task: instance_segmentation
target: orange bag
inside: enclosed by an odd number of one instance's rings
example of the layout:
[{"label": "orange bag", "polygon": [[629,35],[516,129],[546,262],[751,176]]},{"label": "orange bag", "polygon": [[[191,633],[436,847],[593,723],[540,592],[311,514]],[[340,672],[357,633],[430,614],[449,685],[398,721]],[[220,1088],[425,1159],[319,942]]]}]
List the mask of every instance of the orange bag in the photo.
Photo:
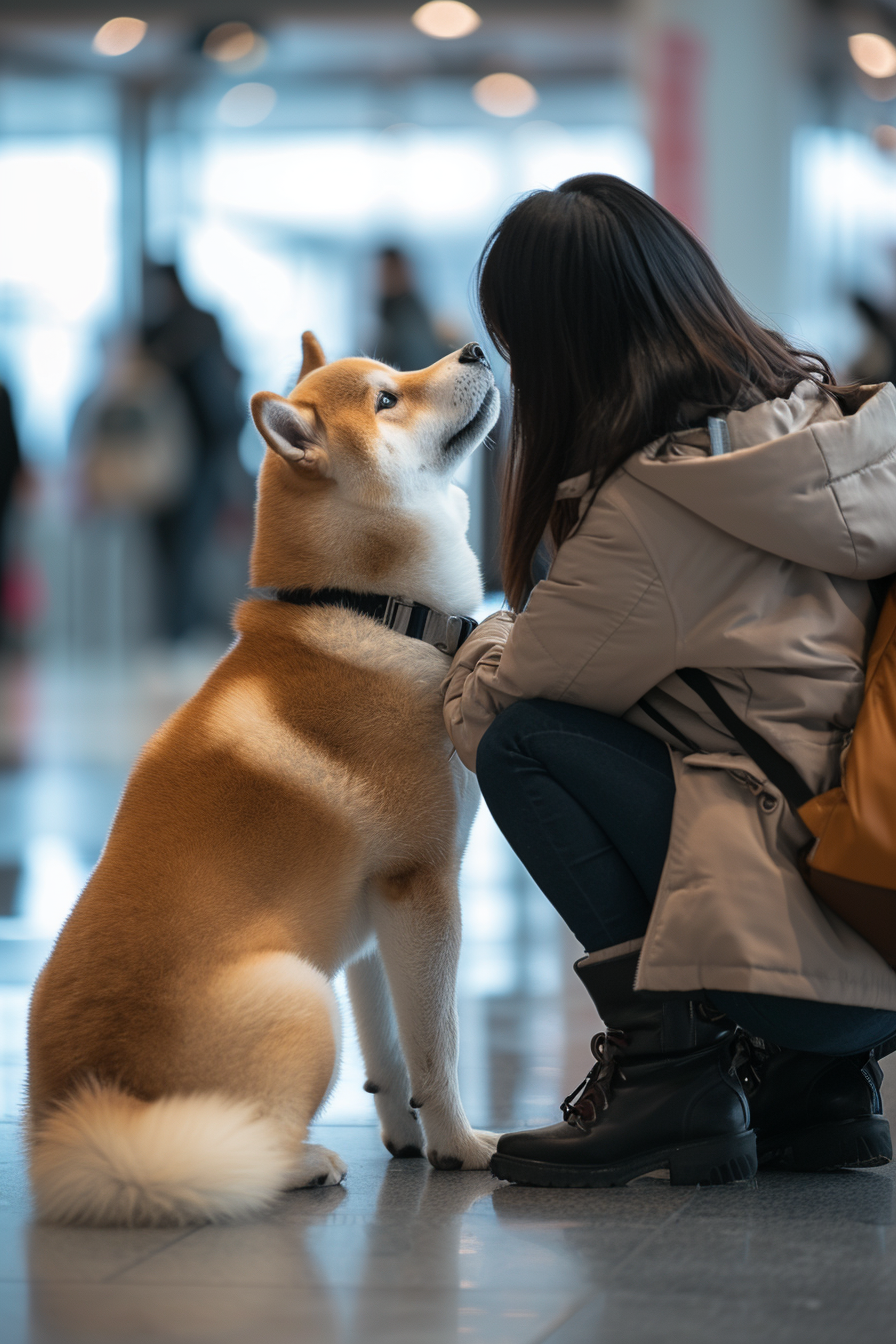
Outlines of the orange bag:
[{"label": "orange bag", "polygon": [[864,697],[846,757],[840,786],[813,798],[797,810],[816,840],[804,859],[804,875],[811,890],[877,949],[890,965],[896,966],[896,583],[890,589],[882,609],[868,659]]},{"label": "orange bag", "polygon": [[896,967],[896,581],[890,583],[882,605],[867,664],[864,696],[843,765],[841,785],[815,797],[791,764],[734,713],[705,672],[697,669],[680,669],[678,675],[699,695],[790,804],[816,838],[801,855],[800,869],[812,892],[868,941],[890,965]]}]

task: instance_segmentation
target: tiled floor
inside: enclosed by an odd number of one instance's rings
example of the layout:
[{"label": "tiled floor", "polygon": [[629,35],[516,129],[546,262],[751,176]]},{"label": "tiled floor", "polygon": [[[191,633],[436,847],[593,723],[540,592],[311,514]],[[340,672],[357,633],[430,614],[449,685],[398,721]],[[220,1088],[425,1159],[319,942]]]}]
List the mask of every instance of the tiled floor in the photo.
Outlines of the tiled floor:
[{"label": "tiled floor", "polygon": [[[750,1187],[691,1190],[649,1176],[622,1190],[552,1192],[499,1185],[486,1173],[436,1173],[421,1161],[391,1161],[379,1141],[349,1020],[343,1076],[314,1137],[348,1159],[345,1187],[295,1192],[264,1220],[241,1226],[174,1231],[97,1231],[32,1225],[16,1120],[24,1074],[24,1023],[30,982],[86,872],[97,856],[129,761],[145,736],[203,677],[208,651],[109,667],[7,668],[0,681],[0,1043],[0,1294],[0,1344],[233,1341],[237,1344],[436,1344],[459,1340],[487,1344],[826,1344],[852,1335],[865,1341],[891,1340],[896,1312],[896,1249],[893,1169],[816,1176],[764,1175]],[[474,831],[463,879],[465,938],[460,981],[463,1095],[473,1123],[498,1129],[544,1122],[588,1066],[591,1010],[568,968],[577,949],[482,814]]]},{"label": "tiled floor", "polygon": [[0,1216],[0,1336],[6,1344],[82,1341],[294,1341],[327,1344],[443,1344],[465,1338],[475,1344],[716,1344],[840,1343],[844,1337],[891,1340],[896,1303],[893,1180],[888,1170],[815,1176],[765,1175],[753,1187],[687,1190],[647,1177],[622,1190],[554,1192],[500,1186],[486,1173],[435,1173],[424,1162],[391,1161],[371,1126],[320,1125],[318,1136],[350,1162],[345,1187],[295,1192],[269,1217],[255,1224],[188,1231],[98,1231],[29,1226],[24,1176],[13,1155],[15,1126],[7,1122],[0,1169],[4,1195]]}]

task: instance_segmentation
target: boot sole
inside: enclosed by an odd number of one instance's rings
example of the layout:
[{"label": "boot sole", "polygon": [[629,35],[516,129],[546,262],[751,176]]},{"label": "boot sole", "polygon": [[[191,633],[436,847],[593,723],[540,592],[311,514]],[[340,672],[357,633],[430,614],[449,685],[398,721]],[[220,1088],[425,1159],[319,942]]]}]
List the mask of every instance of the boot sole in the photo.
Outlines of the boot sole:
[{"label": "boot sole", "polygon": [[670,1183],[676,1185],[722,1185],[752,1180],[758,1169],[755,1135],[751,1131],[743,1135],[709,1140],[634,1155],[623,1161],[603,1166],[560,1165],[495,1153],[490,1162],[491,1172],[499,1179],[530,1186],[573,1188],[599,1188],[625,1185],[637,1177],[657,1169],[669,1168]]},{"label": "boot sole", "polygon": [[784,1169],[802,1171],[821,1171],[845,1168],[861,1168],[885,1165],[892,1160],[892,1144],[888,1122],[880,1116],[817,1126],[758,1140],[757,1145],[760,1165],[773,1165]]}]

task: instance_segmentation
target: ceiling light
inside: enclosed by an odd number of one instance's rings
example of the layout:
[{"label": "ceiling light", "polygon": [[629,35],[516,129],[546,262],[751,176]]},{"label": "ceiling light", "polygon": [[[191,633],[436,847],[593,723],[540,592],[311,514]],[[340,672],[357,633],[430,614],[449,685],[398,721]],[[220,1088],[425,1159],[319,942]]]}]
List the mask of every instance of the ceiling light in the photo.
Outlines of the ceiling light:
[{"label": "ceiling light", "polygon": [[93,49],[99,54],[110,57],[120,56],[136,48],[142,40],[147,30],[147,23],[141,20],[129,17],[119,17],[110,20],[100,27],[93,39]]},{"label": "ceiling light", "polygon": [[258,40],[257,36],[248,23],[240,22],[226,22],[218,25],[209,32],[203,44],[203,53],[211,59],[223,63],[227,63],[244,59],[252,53]]},{"label": "ceiling light", "polygon": [[848,40],[849,50],[853,60],[862,72],[871,77],[879,79],[885,79],[896,75],[896,46],[888,39],[880,35],[872,33],[861,33],[850,36]]},{"label": "ceiling light", "polygon": [[263,121],[274,108],[277,97],[275,90],[270,86],[259,83],[242,83],[231,88],[221,99],[217,109],[219,118],[227,125],[235,127],[246,127],[256,125]]},{"label": "ceiling light", "polygon": [[457,0],[429,0],[412,15],[412,23],[422,32],[428,36],[444,40],[461,38],[473,32],[480,26],[481,20],[479,15],[468,5]]},{"label": "ceiling light", "polygon": [[530,111],[538,104],[538,94],[532,84],[520,76],[510,73],[494,73],[478,81],[473,87],[472,95],[477,104],[485,111],[493,115],[503,117],[518,117]]}]

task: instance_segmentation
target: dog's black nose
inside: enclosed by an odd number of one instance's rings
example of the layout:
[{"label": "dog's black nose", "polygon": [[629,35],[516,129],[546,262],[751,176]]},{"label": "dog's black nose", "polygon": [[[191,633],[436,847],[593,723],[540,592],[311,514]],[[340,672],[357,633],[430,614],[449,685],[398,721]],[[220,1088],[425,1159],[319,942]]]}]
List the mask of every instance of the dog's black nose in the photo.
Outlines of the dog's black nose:
[{"label": "dog's black nose", "polygon": [[461,350],[459,356],[459,362],[464,363],[482,363],[486,368],[490,367],[489,362],[483,349],[477,342],[469,342]]}]

